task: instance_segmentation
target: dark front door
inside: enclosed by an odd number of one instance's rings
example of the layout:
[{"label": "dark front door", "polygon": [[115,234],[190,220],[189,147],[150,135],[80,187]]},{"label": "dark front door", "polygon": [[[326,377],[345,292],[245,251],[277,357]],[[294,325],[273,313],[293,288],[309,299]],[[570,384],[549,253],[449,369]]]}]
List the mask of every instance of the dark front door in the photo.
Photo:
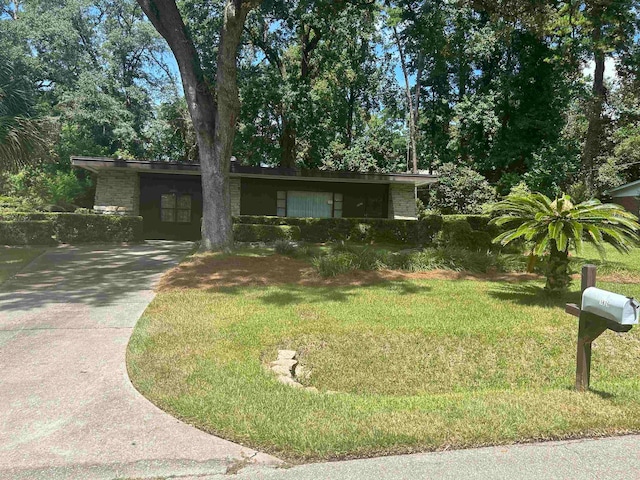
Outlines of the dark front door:
[{"label": "dark front door", "polygon": [[201,236],[200,225],[202,214],[202,200],[201,181],[199,176],[185,175],[140,174],[140,213],[144,220],[144,226],[145,238],[150,239],[185,240],[199,240]]}]

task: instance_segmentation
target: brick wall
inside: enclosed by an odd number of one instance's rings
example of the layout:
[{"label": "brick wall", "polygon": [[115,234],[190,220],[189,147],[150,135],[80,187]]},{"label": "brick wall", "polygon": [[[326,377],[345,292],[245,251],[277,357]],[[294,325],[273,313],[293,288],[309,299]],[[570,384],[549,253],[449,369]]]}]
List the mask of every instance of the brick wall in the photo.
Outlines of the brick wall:
[{"label": "brick wall", "polygon": [[136,172],[132,172],[113,170],[104,170],[99,172],[97,179],[96,192],[94,204],[94,210],[107,214],[130,215],[139,215],[140,191],[139,177]]},{"label": "brick wall", "polygon": [[389,218],[394,219],[417,219],[416,192],[416,188],[414,185],[398,184],[391,184],[389,187]]},{"label": "brick wall", "polygon": [[640,201],[638,197],[632,196],[627,196],[623,197],[617,197],[613,198],[613,202],[614,202],[622,206],[630,212],[634,214],[634,215],[638,215],[640,211]]},{"label": "brick wall", "polygon": [[229,183],[230,190],[231,212],[232,216],[240,216],[241,200],[241,178],[230,178]]}]

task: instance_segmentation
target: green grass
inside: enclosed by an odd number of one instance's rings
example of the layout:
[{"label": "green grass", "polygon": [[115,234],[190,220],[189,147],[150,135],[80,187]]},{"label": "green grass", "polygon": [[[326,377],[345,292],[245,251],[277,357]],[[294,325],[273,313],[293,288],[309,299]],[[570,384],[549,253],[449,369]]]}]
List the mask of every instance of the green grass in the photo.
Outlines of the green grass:
[{"label": "green grass", "polygon": [[602,275],[619,274],[630,274],[636,276],[640,276],[640,255],[636,249],[633,254],[628,255],[621,253],[610,247],[606,249],[606,254],[604,259],[602,259],[595,248],[590,245],[585,245],[584,249],[582,254],[575,257],[572,262],[575,270],[578,272],[582,264],[591,263],[598,266],[598,273]]},{"label": "green grass", "polygon": [[[640,349],[640,329],[623,335],[607,332],[593,344],[592,393],[580,394],[573,390],[577,320],[563,312],[564,303],[578,301],[577,285],[568,297],[557,301],[546,297],[539,281],[516,283],[478,281],[404,280],[363,287],[306,287],[290,285],[208,292],[191,290],[160,293],[137,325],[128,349],[129,374],[137,388],[161,408],[209,432],[295,461],[342,458],[640,431],[640,376],[636,367]],[[301,352],[301,361],[313,371],[307,383],[320,389],[320,395],[280,385],[262,365],[275,358],[279,348],[291,348]],[[619,262],[638,274],[640,254],[637,250],[632,257],[609,256],[614,270]],[[601,284],[605,288],[640,297],[640,284]]]},{"label": "green grass", "polygon": [[26,265],[36,257],[41,254],[44,250],[27,247],[16,247],[0,246],[0,285],[9,278],[17,273]]}]

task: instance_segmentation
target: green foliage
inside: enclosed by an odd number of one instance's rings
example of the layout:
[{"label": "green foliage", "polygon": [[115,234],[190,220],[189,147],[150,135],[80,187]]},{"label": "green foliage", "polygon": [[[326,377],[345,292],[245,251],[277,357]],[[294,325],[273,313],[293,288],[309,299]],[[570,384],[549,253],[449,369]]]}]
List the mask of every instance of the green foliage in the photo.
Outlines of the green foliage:
[{"label": "green foliage", "polygon": [[296,240],[300,239],[300,228],[296,226],[240,223],[233,226],[234,238],[235,242],[274,242],[280,240]]},{"label": "green foliage", "polygon": [[[145,157],[145,128],[153,119],[155,102],[176,92],[173,74],[166,61],[167,48],[151,24],[144,17],[136,0],[98,1],[72,0],[61,2],[30,1],[11,3],[17,10],[15,15],[0,15],[0,64],[3,72],[12,65],[14,73],[11,91],[14,98],[24,98],[17,118],[25,120],[15,123],[32,139],[35,132],[42,141],[43,156],[65,163],[70,155],[114,155],[117,151],[140,157]],[[28,157],[32,161],[42,154],[34,155],[34,140],[29,140]],[[54,118],[55,122],[43,121],[48,117]],[[54,130],[50,136],[45,128]]]},{"label": "green foliage", "polygon": [[444,222],[443,227],[438,236],[438,244],[445,246],[475,251],[487,251],[492,249],[492,237],[488,231],[484,231],[472,228],[471,222],[466,219],[450,219]]},{"label": "green foliage", "polygon": [[442,226],[442,218],[438,216],[428,216],[418,221],[406,220],[375,219],[333,218],[306,218],[255,216],[242,216],[233,218],[236,224],[292,225],[300,228],[300,239],[307,242],[316,243],[350,240],[354,236],[353,240],[364,242],[386,242],[416,245],[429,245]]},{"label": "green foliage", "polygon": [[85,243],[121,243],[138,242],[143,240],[143,222],[142,217],[130,216],[86,214],[52,214],[56,239],[62,243],[78,244]]},{"label": "green foliage", "polygon": [[339,252],[337,253],[316,257],[312,260],[312,264],[319,274],[325,277],[332,277],[344,274],[354,270],[358,269],[355,256],[354,254],[347,252]]},{"label": "green foliage", "polygon": [[180,97],[173,97],[158,106],[155,118],[148,124],[144,133],[146,137],[145,151],[148,158],[160,161],[179,161],[193,163],[198,161],[198,152],[194,130],[184,98]]},{"label": "green foliage", "polygon": [[491,220],[494,225],[509,227],[506,231],[496,237],[493,242],[505,245],[518,239],[523,239],[530,245],[532,254],[536,256],[548,255],[547,278],[546,290],[556,293],[565,291],[570,283],[568,253],[572,250],[580,255],[584,241],[591,243],[604,255],[604,244],[609,244],[621,252],[629,252],[639,239],[638,232],[640,228],[637,217],[618,205],[612,204],[603,204],[597,200],[591,200],[574,205],[569,195],[562,195],[553,201],[541,193],[533,193],[528,195],[512,195],[494,206],[493,211],[501,215]]},{"label": "green foliage", "polygon": [[440,180],[430,189],[429,207],[444,214],[475,214],[482,213],[482,206],[496,199],[495,191],[483,176],[468,167],[460,167],[453,164],[445,164],[437,170]]},{"label": "green foliage", "polygon": [[[485,177],[502,196],[521,181],[531,190],[553,196],[585,177],[581,155],[593,105],[591,79],[584,79],[584,69],[599,51],[616,60],[616,82],[607,86],[606,107],[602,112],[589,196],[638,177],[640,64],[636,1],[554,3],[519,0],[506,8],[507,2],[445,2],[438,0],[377,2],[265,1],[247,20],[246,41],[239,58],[239,87],[242,104],[234,152],[240,162],[256,165],[281,164],[358,171],[394,172],[406,170],[408,102],[397,80],[398,47],[390,43],[392,23],[399,31],[417,109],[417,153],[421,170],[441,166],[442,187],[435,187],[429,209],[443,213],[481,213],[481,204],[493,201],[493,192],[477,175]],[[0,160],[4,168],[48,160],[64,166],[71,154],[186,161],[197,161],[195,134],[172,67],[166,61],[169,50],[133,0],[49,2],[32,0],[8,3],[0,20]],[[188,1],[179,5],[202,58],[206,78],[215,79],[216,40],[222,21],[222,3]],[[460,165],[458,175],[450,176],[449,164]],[[593,42],[594,29],[600,26],[601,41]],[[608,61],[605,79],[613,75]]]},{"label": "green foliage", "polygon": [[332,142],[327,148],[322,161],[322,168],[329,170],[340,170],[364,172],[396,172],[401,171],[405,168],[406,158],[406,146],[402,133],[387,119],[381,116],[375,116],[364,127],[358,138],[348,144],[337,141]]},{"label": "green foliage", "polygon": [[29,203],[23,198],[19,197],[7,196],[0,196],[0,216],[4,213],[17,212],[28,212],[33,210],[33,206]]},{"label": "green foliage", "polygon": [[[0,223],[11,225],[11,231],[24,233],[15,233],[13,238],[26,239],[22,244],[46,244],[51,243],[51,236],[59,243],[79,244],[88,243],[123,243],[138,242],[143,240],[143,217],[108,215],[66,213],[0,213]],[[25,242],[30,238],[30,232],[37,232],[33,234],[34,241]],[[43,242],[45,236],[50,240]]]},{"label": "green foliage", "polygon": [[280,239],[275,241],[274,246],[274,251],[281,255],[290,256],[294,256],[298,249],[297,245],[293,241]]},{"label": "green foliage", "polygon": [[416,272],[435,270],[444,270],[463,271],[477,273],[507,272],[524,271],[526,264],[525,258],[521,255],[496,253],[485,250],[470,250],[456,246],[447,246],[406,251],[395,253],[383,250],[343,243],[337,243],[328,251],[314,257],[311,263],[320,275],[328,277],[336,276],[356,270],[381,270],[386,269]]},{"label": "green foliage", "polygon": [[54,223],[44,220],[37,221],[0,221],[0,245],[50,245],[55,244],[54,235]]},{"label": "green foliage", "polygon": [[464,248],[452,246],[437,247],[417,252],[412,252],[402,255],[396,264],[400,269],[416,272],[439,269],[443,270],[464,271],[475,273],[516,272],[524,271],[526,266],[524,258],[520,255],[496,253],[488,251],[468,250]]},{"label": "green foliage", "polygon": [[28,78],[12,60],[7,57],[5,52],[0,51],[0,169],[4,171],[14,171],[26,165],[37,163],[46,155],[47,147],[47,122],[36,117],[35,100],[36,88],[32,79]]},{"label": "green foliage", "polygon": [[85,194],[91,186],[91,178],[81,178],[72,170],[65,171],[47,166],[43,167],[27,167],[15,174],[8,176],[8,194],[24,199],[27,203],[40,208],[50,205],[66,208],[71,208],[79,197]]}]

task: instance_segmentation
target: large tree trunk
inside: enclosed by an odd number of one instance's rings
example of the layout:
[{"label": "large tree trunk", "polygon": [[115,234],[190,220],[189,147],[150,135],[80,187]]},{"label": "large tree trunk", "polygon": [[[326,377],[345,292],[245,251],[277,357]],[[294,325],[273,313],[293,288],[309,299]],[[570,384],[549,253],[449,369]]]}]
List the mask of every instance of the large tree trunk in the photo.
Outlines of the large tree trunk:
[{"label": "large tree trunk", "polygon": [[202,70],[199,56],[174,0],[137,0],[144,12],[158,31],[167,41],[177,61],[182,80],[185,96],[196,134],[202,174],[203,205],[202,248],[208,250],[230,250],[233,240],[229,184],[229,166],[239,107],[236,64],[238,49],[246,16],[261,1],[226,0],[223,22],[218,49],[215,95]]},{"label": "large tree trunk", "polygon": [[592,40],[594,52],[595,69],[591,100],[588,111],[588,128],[583,149],[582,160],[582,167],[586,175],[585,179],[588,194],[593,195],[594,191],[595,159],[599,156],[603,134],[603,122],[602,115],[606,98],[606,89],[604,85],[605,61],[605,54],[601,45],[602,35],[601,14],[602,16],[601,7],[594,7],[593,16],[594,23],[592,33]]},{"label": "large tree trunk", "polygon": [[283,116],[282,123],[282,132],[280,138],[281,155],[280,166],[286,168],[296,168],[296,131],[295,124],[285,116]]}]

